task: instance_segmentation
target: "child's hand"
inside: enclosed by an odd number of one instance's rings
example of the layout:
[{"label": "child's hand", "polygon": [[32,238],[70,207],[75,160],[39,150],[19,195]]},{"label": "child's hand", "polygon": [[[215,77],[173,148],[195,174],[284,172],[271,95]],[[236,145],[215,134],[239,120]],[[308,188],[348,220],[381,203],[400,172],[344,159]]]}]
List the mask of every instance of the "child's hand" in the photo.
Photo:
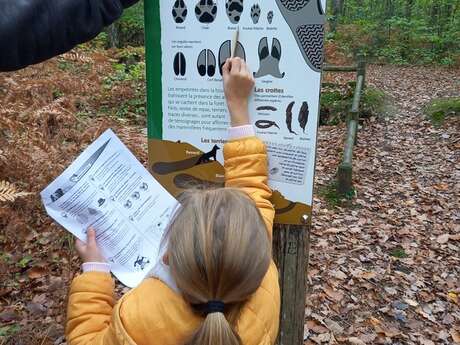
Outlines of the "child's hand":
[{"label": "child's hand", "polygon": [[238,57],[234,58],[227,60],[223,67],[223,72],[224,90],[231,119],[232,127],[245,125],[249,124],[248,99],[253,89],[255,81],[253,76],[250,72],[248,67],[245,61]]},{"label": "child's hand", "polygon": [[90,228],[87,232],[87,244],[77,239],[76,244],[76,249],[81,259],[85,262],[106,262],[106,259],[102,255],[98,246],[96,242],[96,234],[94,229]]}]

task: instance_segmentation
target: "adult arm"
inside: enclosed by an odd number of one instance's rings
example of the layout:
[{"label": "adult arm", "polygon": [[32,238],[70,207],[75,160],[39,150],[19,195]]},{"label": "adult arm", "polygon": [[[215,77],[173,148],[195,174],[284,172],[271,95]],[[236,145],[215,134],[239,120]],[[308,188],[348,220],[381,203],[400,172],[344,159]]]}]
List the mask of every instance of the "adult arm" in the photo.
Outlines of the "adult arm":
[{"label": "adult arm", "polygon": [[38,63],[70,50],[78,44],[89,41],[100,33],[104,27],[109,25],[121,16],[123,10],[139,0],[0,0],[0,46],[2,50],[0,57],[0,72],[17,70],[32,64]]}]

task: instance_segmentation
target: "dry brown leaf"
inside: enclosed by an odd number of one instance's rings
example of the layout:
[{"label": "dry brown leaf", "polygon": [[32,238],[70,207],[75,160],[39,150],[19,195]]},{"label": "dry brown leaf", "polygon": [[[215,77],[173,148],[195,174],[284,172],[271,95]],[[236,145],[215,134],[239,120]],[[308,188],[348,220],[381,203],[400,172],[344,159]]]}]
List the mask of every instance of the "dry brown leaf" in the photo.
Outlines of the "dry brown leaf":
[{"label": "dry brown leaf", "polygon": [[457,329],[452,328],[450,332],[450,334],[454,342],[459,343],[460,343],[460,331],[456,330]]},{"label": "dry brown leaf", "polygon": [[310,330],[316,333],[325,333],[329,332],[328,328],[318,323],[317,321],[313,320],[308,320],[306,324],[309,330]]},{"label": "dry brown leaf", "polygon": [[443,234],[439,236],[438,236],[436,240],[439,244],[444,244],[448,242],[450,237],[450,235],[448,234]]},{"label": "dry brown leaf", "polygon": [[332,289],[328,287],[327,287],[323,289],[325,290],[324,291],[328,297],[337,302],[339,302],[344,298],[344,294],[338,291]]},{"label": "dry brown leaf", "polygon": [[360,339],[356,337],[349,337],[348,340],[349,343],[353,345],[366,345],[366,343]]},{"label": "dry brown leaf", "polygon": [[27,271],[27,274],[30,279],[35,279],[40,278],[46,275],[47,273],[47,269],[43,267],[33,267]]}]

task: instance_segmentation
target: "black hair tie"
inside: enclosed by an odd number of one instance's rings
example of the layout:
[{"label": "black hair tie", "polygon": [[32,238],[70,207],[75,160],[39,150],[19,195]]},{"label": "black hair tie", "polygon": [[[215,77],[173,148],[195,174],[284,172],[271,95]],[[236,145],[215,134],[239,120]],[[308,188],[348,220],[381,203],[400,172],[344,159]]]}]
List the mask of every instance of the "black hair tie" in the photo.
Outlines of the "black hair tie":
[{"label": "black hair tie", "polygon": [[224,313],[225,307],[225,303],[221,301],[209,301],[206,303],[193,305],[194,308],[198,311],[206,315],[213,313]]}]

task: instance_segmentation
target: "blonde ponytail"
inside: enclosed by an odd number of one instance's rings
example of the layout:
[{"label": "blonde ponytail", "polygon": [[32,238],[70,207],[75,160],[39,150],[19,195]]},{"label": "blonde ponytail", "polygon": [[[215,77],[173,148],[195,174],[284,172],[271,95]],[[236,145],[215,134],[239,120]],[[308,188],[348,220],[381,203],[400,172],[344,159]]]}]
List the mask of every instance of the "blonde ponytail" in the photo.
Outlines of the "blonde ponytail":
[{"label": "blonde ponytail", "polygon": [[188,345],[241,345],[241,341],[238,335],[231,326],[223,313],[215,312],[207,315],[202,325],[195,333],[187,344]]},{"label": "blonde ponytail", "polygon": [[223,188],[214,190],[198,191],[187,191],[179,198],[182,206],[171,222],[167,233],[168,247],[168,260],[171,272],[179,289],[184,297],[192,306],[196,312],[204,317],[203,323],[187,341],[186,345],[243,345],[235,327],[241,307],[257,289],[266,273],[271,259],[271,247],[264,222],[254,202],[244,193],[235,189]]}]

